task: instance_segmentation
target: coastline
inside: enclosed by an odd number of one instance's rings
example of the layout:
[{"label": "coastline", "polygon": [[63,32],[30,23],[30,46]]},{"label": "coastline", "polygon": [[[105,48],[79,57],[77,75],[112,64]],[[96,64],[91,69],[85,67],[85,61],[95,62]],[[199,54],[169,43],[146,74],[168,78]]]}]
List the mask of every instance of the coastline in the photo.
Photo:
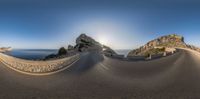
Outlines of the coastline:
[{"label": "coastline", "polygon": [[14,49],[11,51],[4,52],[4,54],[12,56],[18,58],[30,60],[42,60],[47,56],[51,54],[56,54],[58,50],[59,49]]}]

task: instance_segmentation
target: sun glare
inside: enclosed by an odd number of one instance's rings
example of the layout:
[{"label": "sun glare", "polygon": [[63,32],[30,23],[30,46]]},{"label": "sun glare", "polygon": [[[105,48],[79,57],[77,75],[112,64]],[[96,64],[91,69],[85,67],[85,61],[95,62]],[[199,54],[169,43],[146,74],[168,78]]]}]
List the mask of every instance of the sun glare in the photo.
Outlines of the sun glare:
[{"label": "sun glare", "polygon": [[108,45],[108,41],[105,37],[101,37],[100,39],[99,37],[99,42],[104,45]]}]

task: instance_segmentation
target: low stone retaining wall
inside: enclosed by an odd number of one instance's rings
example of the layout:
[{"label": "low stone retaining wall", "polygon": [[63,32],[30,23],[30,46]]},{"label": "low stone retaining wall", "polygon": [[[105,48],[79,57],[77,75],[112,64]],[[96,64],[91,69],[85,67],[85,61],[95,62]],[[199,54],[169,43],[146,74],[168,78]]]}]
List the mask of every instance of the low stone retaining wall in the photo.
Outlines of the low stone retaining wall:
[{"label": "low stone retaining wall", "polygon": [[125,57],[122,55],[111,56],[104,54],[105,56],[110,58],[123,60],[126,61],[140,61],[151,60],[160,58],[172,55],[178,52],[180,50],[178,50],[174,48],[172,49],[166,51],[168,52],[164,53],[166,54],[162,53],[154,55],[150,55],[152,56],[149,58],[145,56],[129,56]]},{"label": "low stone retaining wall", "polygon": [[2,62],[3,63],[13,69],[27,73],[31,73],[35,74],[44,73],[54,72],[64,68],[71,64],[79,59],[79,54],[78,54],[68,57],[61,59],[52,60],[46,61],[34,61],[21,59],[17,58],[7,55],[6,55],[2,53],[0,53],[0,58]]},{"label": "low stone retaining wall", "polygon": [[127,60],[139,61],[144,60],[151,60],[160,58],[172,55],[178,52],[178,50],[171,52],[166,52],[165,54],[163,53],[158,54],[154,55],[150,55],[152,56],[150,58],[145,56],[135,56],[127,57]]}]

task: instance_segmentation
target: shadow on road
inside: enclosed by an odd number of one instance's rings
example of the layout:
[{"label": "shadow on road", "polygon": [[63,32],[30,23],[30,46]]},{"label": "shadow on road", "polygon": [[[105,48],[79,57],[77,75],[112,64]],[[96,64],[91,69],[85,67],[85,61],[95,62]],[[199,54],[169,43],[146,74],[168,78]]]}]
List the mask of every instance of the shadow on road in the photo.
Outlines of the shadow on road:
[{"label": "shadow on road", "polygon": [[100,62],[101,62],[105,59],[104,58],[99,52],[92,51],[94,52],[89,52],[81,54],[80,59],[79,61],[78,61],[69,68],[68,67],[68,71],[70,71],[70,73],[77,74],[81,74],[85,72],[90,70],[91,69],[97,64]]}]

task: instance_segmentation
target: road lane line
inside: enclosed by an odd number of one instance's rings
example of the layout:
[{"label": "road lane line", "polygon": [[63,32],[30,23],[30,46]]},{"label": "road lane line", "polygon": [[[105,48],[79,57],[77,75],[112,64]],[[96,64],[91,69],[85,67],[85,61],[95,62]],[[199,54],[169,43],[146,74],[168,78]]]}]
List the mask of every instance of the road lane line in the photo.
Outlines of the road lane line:
[{"label": "road lane line", "polygon": [[109,68],[103,64],[101,63],[99,63],[104,69],[109,70]]}]

